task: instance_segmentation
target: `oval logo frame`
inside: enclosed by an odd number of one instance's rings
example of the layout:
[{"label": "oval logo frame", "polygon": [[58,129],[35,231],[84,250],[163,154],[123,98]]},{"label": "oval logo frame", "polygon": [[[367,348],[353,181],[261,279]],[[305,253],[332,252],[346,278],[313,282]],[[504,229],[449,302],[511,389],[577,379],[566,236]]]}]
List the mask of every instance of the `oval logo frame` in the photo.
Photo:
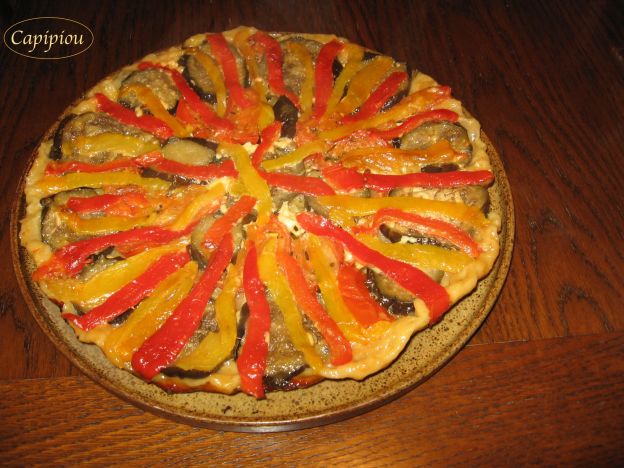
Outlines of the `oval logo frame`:
[{"label": "oval logo frame", "polygon": [[[3,35],[3,41],[6,47],[13,52],[24,57],[42,60],[59,60],[72,57],[80,54],[88,50],[94,44],[94,35],[91,29],[78,21],[63,17],[43,16],[45,17],[28,18],[15,23],[7,28]],[[54,33],[50,34],[49,27],[44,34],[24,34],[24,31],[16,29],[17,26],[25,23],[37,21],[38,20],[47,20],[48,23],[58,22],[70,24],[73,29],[82,29],[83,33],[88,33],[91,40],[84,44],[70,44],[66,43],[54,44],[48,44],[47,40],[55,38],[59,41],[59,34]],[[35,49],[40,45],[49,49],[43,53],[49,52],[55,45],[65,47],[71,46],[75,47],[79,45],[82,48],[76,52],[59,56],[44,56],[36,55]],[[7,40],[7,36],[13,37],[16,33],[22,31],[22,37],[28,37],[30,41],[36,41],[35,35],[44,38],[44,42],[24,42],[24,45],[32,47],[32,51],[21,51],[14,48],[17,44]],[[65,30],[62,30],[60,36],[62,41]],[[65,38],[72,36],[72,34],[68,34]]]}]

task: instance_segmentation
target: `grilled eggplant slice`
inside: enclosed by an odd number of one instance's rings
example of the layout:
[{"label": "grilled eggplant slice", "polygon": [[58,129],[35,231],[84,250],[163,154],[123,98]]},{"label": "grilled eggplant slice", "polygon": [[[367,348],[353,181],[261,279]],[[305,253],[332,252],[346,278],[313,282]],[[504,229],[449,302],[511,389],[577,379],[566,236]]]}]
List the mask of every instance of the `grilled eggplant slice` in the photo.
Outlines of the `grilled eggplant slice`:
[{"label": "grilled eggplant slice", "polygon": [[[180,95],[179,91],[169,74],[164,71],[157,69],[149,68],[149,69],[134,71],[123,80],[121,87],[132,84],[139,84],[148,87],[158,98],[166,109],[172,112],[176,108]],[[141,104],[131,91],[123,97],[121,102],[128,107],[135,108]]]}]

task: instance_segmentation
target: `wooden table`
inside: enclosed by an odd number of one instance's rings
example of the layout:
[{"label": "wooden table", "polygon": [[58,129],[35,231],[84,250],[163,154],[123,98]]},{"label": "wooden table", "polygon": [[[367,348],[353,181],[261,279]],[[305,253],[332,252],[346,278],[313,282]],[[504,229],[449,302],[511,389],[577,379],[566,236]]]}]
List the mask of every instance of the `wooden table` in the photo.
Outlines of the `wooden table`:
[{"label": "wooden table", "polygon": [[[0,51],[0,122],[2,255],[0,265],[0,461],[14,464],[92,462],[268,464],[317,464],[388,465],[492,463],[605,464],[624,463],[624,238],[623,154],[624,136],[624,8],[619,1],[565,2],[370,2],[370,6],[353,2],[205,2],[101,2],[2,2],[2,30],[22,19],[40,16],[60,16],[77,20],[92,28],[96,43],[85,53],[65,60],[41,61],[18,56],[3,47]],[[179,42],[195,32],[227,30],[243,23],[264,29],[335,33],[408,62],[446,83],[480,121],[502,156],[514,195],[517,225],[515,251],[507,282],[488,319],[464,350],[428,381],[397,400],[367,414],[332,425],[289,433],[235,434],[185,426],[152,415],[123,402],[81,375],[53,346],[37,326],[19,292],[10,259],[9,212],[20,173],[41,135],[69,103],[107,74],[151,51]]]}]

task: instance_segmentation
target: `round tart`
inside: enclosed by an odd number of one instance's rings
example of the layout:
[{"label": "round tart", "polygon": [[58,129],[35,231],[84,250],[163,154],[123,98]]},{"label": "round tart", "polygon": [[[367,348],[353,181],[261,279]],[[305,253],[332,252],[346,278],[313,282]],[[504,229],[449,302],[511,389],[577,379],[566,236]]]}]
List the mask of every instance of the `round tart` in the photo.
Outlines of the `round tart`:
[{"label": "round tart", "polygon": [[499,252],[500,213],[490,207],[489,187],[495,180],[478,122],[466,113],[449,88],[391,58],[331,35],[267,33],[243,26],[227,32],[195,35],[180,46],[150,55],[106,78],[66,111],[39,146],[25,184],[26,210],[19,237],[30,258],[32,279],[81,341],[97,345],[112,364],[169,391],[243,392],[260,399],[269,391],[299,389],[326,379],[363,379],[391,365],[417,331],[433,326],[492,269]]}]

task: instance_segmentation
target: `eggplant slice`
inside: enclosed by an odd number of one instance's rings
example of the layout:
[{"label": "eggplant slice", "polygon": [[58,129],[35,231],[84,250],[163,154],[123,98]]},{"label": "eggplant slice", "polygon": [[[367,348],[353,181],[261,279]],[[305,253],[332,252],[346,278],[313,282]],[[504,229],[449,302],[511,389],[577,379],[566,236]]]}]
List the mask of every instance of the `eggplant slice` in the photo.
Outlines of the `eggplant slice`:
[{"label": "eggplant slice", "polygon": [[[179,91],[169,74],[159,69],[150,68],[148,69],[134,71],[123,80],[121,87],[132,84],[139,84],[148,87],[158,98],[166,109],[171,112],[176,108],[180,95]],[[135,108],[141,104],[139,100],[135,97],[133,93],[129,93],[122,99],[121,103],[131,108]]]},{"label": "eggplant slice", "polygon": [[449,122],[444,121],[440,122],[427,122],[404,135],[401,139],[401,143],[400,147],[403,149],[425,149],[442,140],[447,140],[456,151],[468,154],[472,154],[472,147],[469,137],[465,128],[460,125]]},{"label": "eggplant slice", "polygon": [[183,75],[186,80],[194,91],[204,100],[213,105],[216,105],[216,96],[214,84],[201,64],[196,58],[190,55],[183,55],[180,59],[179,63],[183,66]]},{"label": "eggplant slice", "polygon": [[383,274],[374,272],[372,269],[366,269],[367,276],[365,282],[367,287],[373,296],[381,306],[388,310],[391,314],[401,316],[415,313],[415,308],[413,302],[416,298],[393,281]]},{"label": "eggplant slice", "polygon": [[165,158],[170,160],[189,165],[206,165],[214,162],[217,147],[216,143],[198,138],[170,138],[163,148],[162,152]]},{"label": "eggplant slice", "polygon": [[[139,138],[146,142],[157,142],[153,136],[134,127],[125,125],[104,113],[87,112],[79,115],[71,114],[61,121],[53,138],[53,146],[50,153],[50,158],[58,160],[71,160],[98,164],[107,162],[117,157],[117,153],[111,151],[83,154],[71,144],[80,136],[90,137],[106,133],[115,133]],[[70,154],[63,151],[63,146],[69,148]]]}]

